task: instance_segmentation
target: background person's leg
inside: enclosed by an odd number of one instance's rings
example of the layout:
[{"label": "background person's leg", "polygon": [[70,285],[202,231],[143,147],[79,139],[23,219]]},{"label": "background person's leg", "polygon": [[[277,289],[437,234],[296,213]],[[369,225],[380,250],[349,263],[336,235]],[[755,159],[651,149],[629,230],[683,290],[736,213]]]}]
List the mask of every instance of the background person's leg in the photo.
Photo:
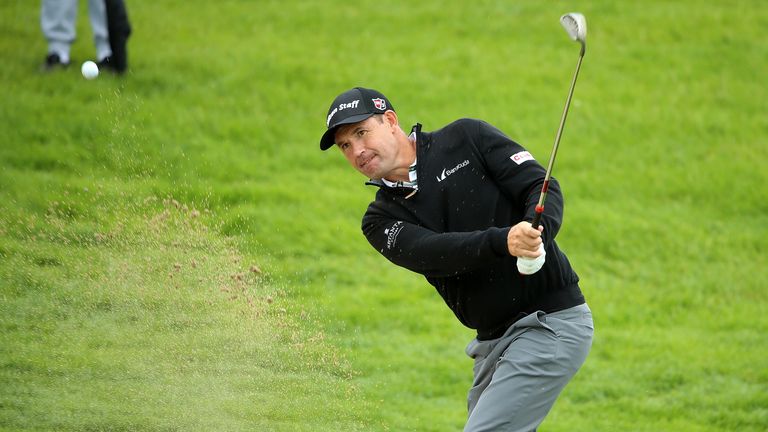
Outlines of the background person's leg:
[{"label": "background person's leg", "polygon": [[48,55],[56,54],[61,64],[69,64],[70,48],[76,37],[76,30],[77,0],[43,0],[41,6],[41,28],[44,36],[48,43]]},{"label": "background person's leg", "polygon": [[115,72],[122,73],[126,71],[128,66],[127,49],[127,40],[131,33],[131,28],[125,5],[123,0],[104,0],[106,5],[109,38],[112,55],[108,64],[108,67],[112,68]]},{"label": "background person's leg", "polygon": [[112,55],[112,50],[110,45],[108,29],[107,16],[105,0],[88,0],[88,8],[89,18],[93,33],[94,43],[96,50],[96,60],[101,61]]}]

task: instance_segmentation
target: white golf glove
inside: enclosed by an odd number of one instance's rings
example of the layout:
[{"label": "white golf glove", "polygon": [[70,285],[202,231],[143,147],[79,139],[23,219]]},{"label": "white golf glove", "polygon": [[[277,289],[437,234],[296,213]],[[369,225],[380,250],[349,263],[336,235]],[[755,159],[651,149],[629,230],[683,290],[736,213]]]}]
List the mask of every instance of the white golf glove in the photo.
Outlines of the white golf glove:
[{"label": "white golf glove", "polygon": [[526,275],[530,275],[536,273],[544,265],[546,252],[542,243],[539,250],[542,254],[535,258],[523,257],[517,257],[517,267],[520,274]]}]

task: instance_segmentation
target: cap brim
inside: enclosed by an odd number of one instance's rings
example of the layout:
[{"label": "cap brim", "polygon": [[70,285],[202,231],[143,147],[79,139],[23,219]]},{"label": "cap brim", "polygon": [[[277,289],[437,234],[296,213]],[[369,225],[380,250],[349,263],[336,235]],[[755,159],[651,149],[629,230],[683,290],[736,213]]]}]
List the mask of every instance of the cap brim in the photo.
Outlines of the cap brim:
[{"label": "cap brim", "polygon": [[326,150],[331,147],[335,145],[335,133],[337,128],[344,125],[349,124],[357,123],[366,119],[374,115],[376,113],[366,113],[348,117],[340,121],[340,122],[329,128],[327,130],[323,135],[320,142],[320,150]]}]

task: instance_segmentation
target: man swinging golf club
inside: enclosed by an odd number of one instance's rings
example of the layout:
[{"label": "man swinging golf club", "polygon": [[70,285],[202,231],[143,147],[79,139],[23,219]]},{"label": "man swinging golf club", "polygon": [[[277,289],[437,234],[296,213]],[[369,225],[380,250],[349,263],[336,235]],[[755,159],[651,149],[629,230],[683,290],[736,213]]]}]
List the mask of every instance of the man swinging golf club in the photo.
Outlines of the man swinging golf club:
[{"label": "man swinging golf club", "polygon": [[[338,95],[329,108],[325,132],[320,141],[322,151],[336,145],[351,165],[380,189],[363,217],[362,230],[373,247],[393,263],[421,274],[434,286],[461,323],[478,332],[465,351],[474,361],[474,381],[468,396],[469,417],[464,431],[533,431],[542,422],[562,390],[584,362],[591,347],[593,328],[591,313],[578,286],[578,277],[555,241],[563,217],[563,201],[559,184],[549,176],[575,82],[575,74],[547,171],[523,147],[486,122],[464,118],[435,131],[426,133],[417,123],[407,136],[389,99],[378,91],[357,87]],[[570,36],[582,44],[577,71],[584,53],[586,24],[581,14],[569,14],[560,19]]]}]

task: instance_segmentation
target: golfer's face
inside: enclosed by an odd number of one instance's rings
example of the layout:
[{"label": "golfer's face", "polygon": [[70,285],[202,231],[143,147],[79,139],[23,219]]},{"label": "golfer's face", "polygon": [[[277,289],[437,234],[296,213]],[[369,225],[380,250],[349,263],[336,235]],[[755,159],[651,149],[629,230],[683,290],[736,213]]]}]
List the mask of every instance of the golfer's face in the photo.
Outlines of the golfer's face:
[{"label": "golfer's face", "polygon": [[352,166],[358,171],[367,177],[373,179],[380,179],[388,176],[396,167],[396,142],[392,127],[387,116],[380,116],[376,115],[358,123],[342,126],[336,131],[335,138],[337,145]]}]

